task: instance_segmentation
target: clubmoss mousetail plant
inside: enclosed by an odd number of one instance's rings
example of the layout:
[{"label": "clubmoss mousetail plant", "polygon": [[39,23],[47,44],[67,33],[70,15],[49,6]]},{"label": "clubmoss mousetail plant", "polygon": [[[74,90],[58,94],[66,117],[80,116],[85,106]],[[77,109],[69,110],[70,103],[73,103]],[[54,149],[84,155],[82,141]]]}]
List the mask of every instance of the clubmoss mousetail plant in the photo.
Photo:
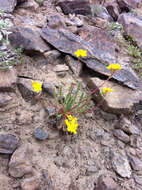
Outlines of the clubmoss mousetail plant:
[{"label": "clubmoss mousetail plant", "polygon": [[[60,109],[58,109],[56,116],[58,117],[62,117],[62,120],[65,125],[66,123],[66,130],[71,133],[76,134],[77,134],[77,130],[78,126],[77,117],[82,114],[87,114],[85,113],[90,112],[97,109],[97,108],[103,104],[104,100],[104,98],[102,98],[98,104],[94,106],[93,102],[91,101],[92,95],[93,95],[110,79],[117,70],[121,70],[121,66],[118,64],[111,64],[107,67],[105,67],[111,71],[111,73],[107,80],[102,83],[99,87],[94,89],[89,95],[85,95],[84,92],[78,93],[80,92],[81,84],[82,83],[78,83],[76,90],[75,89],[75,84],[72,83],[64,99],[61,97],[63,97],[62,86],[59,87],[59,91],[58,92],[59,98],[57,98],[57,96],[55,92],[54,93],[54,98],[56,102],[56,105],[60,105]],[[112,89],[105,87],[101,90],[102,95],[105,96],[109,92],[113,92],[113,89]],[[75,90],[75,94],[74,92],[73,94],[74,91]]]},{"label": "clubmoss mousetail plant", "polygon": [[[93,95],[101,88],[102,88],[101,92],[103,96],[107,96],[105,95],[109,92],[113,92],[113,89],[107,88],[108,87],[103,87],[105,83],[112,78],[113,74],[118,70],[121,70],[121,66],[118,64],[111,64],[106,68],[111,71],[110,75],[107,80],[106,80],[99,86],[93,90],[87,95],[82,91],[81,90],[81,85],[80,81],[77,85],[75,83],[71,83],[71,84],[64,98],[63,87],[61,86],[60,85],[57,92],[54,88],[53,93],[55,103],[54,107],[56,112],[56,118],[58,118],[61,120],[61,124],[58,128],[68,132],[70,133],[77,134],[78,124],[78,116],[82,115],[97,109],[98,107],[102,105],[104,101],[104,97],[98,102],[98,104],[94,106],[94,104],[91,100]],[[33,83],[33,87],[37,93],[42,91],[42,87],[40,83],[32,81]],[[80,50],[76,52],[75,52],[77,57],[78,57],[82,55],[86,56],[87,51],[85,50]]]}]

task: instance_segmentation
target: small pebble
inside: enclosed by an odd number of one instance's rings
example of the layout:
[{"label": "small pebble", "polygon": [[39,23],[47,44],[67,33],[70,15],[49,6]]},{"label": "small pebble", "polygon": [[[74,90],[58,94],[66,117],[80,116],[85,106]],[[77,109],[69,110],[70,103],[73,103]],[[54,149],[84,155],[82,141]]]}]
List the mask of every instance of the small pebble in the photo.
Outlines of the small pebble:
[{"label": "small pebble", "polygon": [[44,140],[48,138],[48,132],[44,130],[41,128],[36,128],[34,131],[34,135],[36,139],[40,140]]}]

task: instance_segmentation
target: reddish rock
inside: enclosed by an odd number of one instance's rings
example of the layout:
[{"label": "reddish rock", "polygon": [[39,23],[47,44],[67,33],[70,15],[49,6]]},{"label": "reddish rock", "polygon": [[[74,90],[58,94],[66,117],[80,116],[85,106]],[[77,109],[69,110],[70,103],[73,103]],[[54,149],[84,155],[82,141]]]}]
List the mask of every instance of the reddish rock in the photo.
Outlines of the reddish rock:
[{"label": "reddish rock", "polygon": [[111,177],[104,175],[105,176],[100,176],[98,180],[98,182],[96,188],[93,190],[120,190],[119,186],[116,184],[116,183]]},{"label": "reddish rock", "polygon": [[21,186],[22,190],[39,190],[40,186],[40,181],[35,177],[31,177],[33,178],[24,179],[24,180],[21,184]]},{"label": "reddish rock", "polygon": [[137,44],[139,48],[142,48],[142,31],[141,33],[142,29],[142,18],[141,20],[138,16],[129,14],[130,13],[123,13],[125,14],[121,14],[118,19],[118,22],[123,25],[123,29],[125,33],[125,35],[132,36],[134,40]]}]

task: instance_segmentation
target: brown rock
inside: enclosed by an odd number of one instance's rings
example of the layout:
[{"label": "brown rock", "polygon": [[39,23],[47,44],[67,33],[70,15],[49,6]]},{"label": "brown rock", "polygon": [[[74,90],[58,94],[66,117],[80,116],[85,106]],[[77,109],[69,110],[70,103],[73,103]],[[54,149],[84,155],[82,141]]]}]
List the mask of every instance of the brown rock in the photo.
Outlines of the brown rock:
[{"label": "brown rock", "polygon": [[132,36],[134,40],[137,44],[139,48],[142,48],[142,33],[140,32],[142,29],[142,18],[141,20],[138,16],[129,14],[130,13],[123,13],[125,14],[121,14],[118,19],[118,22],[123,25],[123,29],[125,33],[125,35]]},{"label": "brown rock", "polygon": [[31,85],[33,85],[32,80],[33,79],[20,78],[17,83],[19,91],[20,91],[21,95],[26,102],[28,102],[34,100],[35,95],[37,95],[37,94],[34,90],[33,86]]},{"label": "brown rock", "polygon": [[105,176],[100,176],[98,180],[97,186],[96,186],[95,190],[120,190],[119,186],[116,184],[116,183],[110,176],[104,175]]},{"label": "brown rock", "polygon": [[21,186],[22,190],[39,190],[40,186],[40,182],[38,178],[34,177],[26,179],[24,179],[24,180],[21,184]]},{"label": "brown rock", "polygon": [[127,8],[136,8],[140,6],[138,5],[140,5],[142,1],[140,0],[117,0],[118,3],[121,9],[123,9],[123,10]]},{"label": "brown rock", "polygon": [[113,2],[109,4],[108,4],[106,8],[107,8],[107,10],[111,16],[114,20],[115,21],[117,21],[118,17],[120,13],[120,9],[117,3],[115,1]]},{"label": "brown rock", "polygon": [[44,53],[45,59],[46,57],[46,61],[48,64],[52,64],[60,57],[61,53],[57,50],[50,50],[52,51],[48,51]]},{"label": "brown rock", "polygon": [[[104,99],[104,103],[103,101],[102,107],[105,111],[117,114],[122,114],[122,113],[126,114],[133,113],[135,103],[139,102],[142,98],[142,92],[138,90],[135,90],[135,91],[123,86],[120,86],[119,84],[108,81],[105,85],[105,87],[110,88],[114,90],[113,92],[108,92],[104,98],[101,92],[101,91],[104,86],[100,88],[100,90],[95,93],[94,96],[95,101],[99,102],[103,97]],[[90,78],[86,79],[85,77],[85,81],[87,81],[88,87],[92,90],[100,86],[104,81],[98,78]]]},{"label": "brown rock", "polygon": [[19,139],[16,135],[12,134],[8,134],[4,133],[6,134],[1,133],[0,136],[0,153],[7,154],[12,154],[14,152],[18,145],[19,141]]},{"label": "brown rock", "polygon": [[54,15],[47,16],[47,25],[50,27],[54,29],[67,27],[66,26],[64,22],[62,17],[58,14],[52,14]]},{"label": "brown rock", "polygon": [[12,69],[4,70],[0,69],[0,91],[12,91],[14,90],[14,86],[16,83],[17,79],[17,75],[15,69],[11,68]]},{"label": "brown rock", "polygon": [[26,174],[32,173],[32,167],[30,161],[31,160],[30,156],[30,152],[31,152],[29,148],[29,145],[28,144],[24,144],[20,146],[13,154],[10,160],[9,165],[9,170],[8,170],[10,175],[15,178],[24,176]]},{"label": "brown rock", "polygon": [[17,49],[18,48],[21,46],[23,46],[25,52],[29,54],[36,53],[41,53],[41,54],[50,49],[48,45],[42,40],[38,32],[38,31],[35,30],[27,27],[14,27],[11,34],[9,34],[9,40],[12,46]]}]

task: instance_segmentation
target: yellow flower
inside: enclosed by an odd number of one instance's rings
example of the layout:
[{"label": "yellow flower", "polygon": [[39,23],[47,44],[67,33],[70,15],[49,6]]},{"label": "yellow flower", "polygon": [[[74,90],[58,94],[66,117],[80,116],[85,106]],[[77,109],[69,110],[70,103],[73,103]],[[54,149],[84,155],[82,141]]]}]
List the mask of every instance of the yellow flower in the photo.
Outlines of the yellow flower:
[{"label": "yellow flower", "polygon": [[104,87],[102,90],[102,94],[105,95],[106,95],[107,92],[113,92],[115,90],[108,88]]},{"label": "yellow flower", "polygon": [[78,125],[77,118],[70,115],[66,115],[68,119],[66,119],[64,120],[66,125],[67,125],[67,131],[72,133],[77,134],[77,130],[76,132]]},{"label": "yellow flower", "polygon": [[42,90],[42,84],[40,82],[34,81],[32,79],[32,86],[35,92],[41,92]]},{"label": "yellow flower", "polygon": [[121,70],[122,69],[120,65],[118,64],[111,64],[107,67],[105,68],[109,69],[114,72],[117,70]]},{"label": "yellow flower", "polygon": [[87,50],[78,49],[74,54],[77,56],[75,57],[86,57],[87,55]]}]

